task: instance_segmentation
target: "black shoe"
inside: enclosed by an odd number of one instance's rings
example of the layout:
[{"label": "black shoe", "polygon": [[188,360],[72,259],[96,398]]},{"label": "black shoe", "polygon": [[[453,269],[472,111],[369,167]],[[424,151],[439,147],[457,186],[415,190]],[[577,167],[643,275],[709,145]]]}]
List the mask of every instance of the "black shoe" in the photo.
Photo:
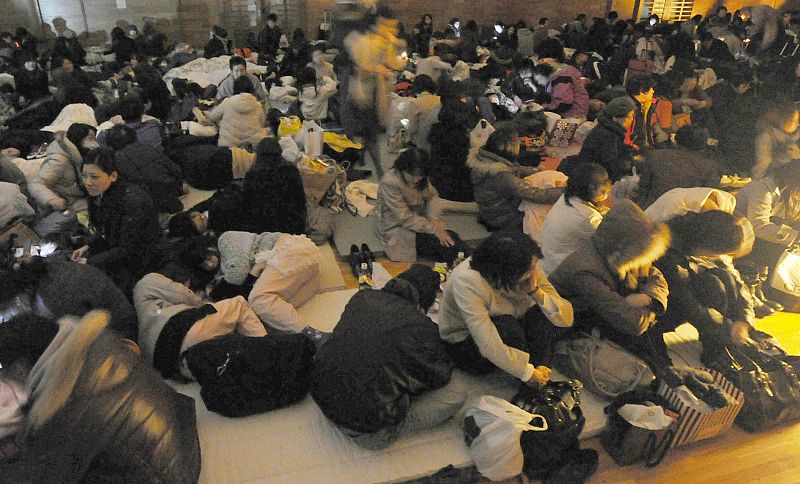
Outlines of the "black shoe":
[{"label": "black shoe", "polygon": [[350,168],[347,172],[347,181],[355,181],[369,178],[372,174],[372,170],[367,170],[354,168]]},{"label": "black shoe", "polygon": [[581,484],[596,471],[598,464],[598,452],[592,449],[582,449],[573,453],[564,466],[549,475],[543,482],[543,484]]},{"label": "black shoe", "polygon": [[362,254],[357,245],[353,244],[351,247],[350,253],[348,257],[348,262],[354,277],[358,278],[359,276],[358,272],[362,262],[364,262]]},{"label": "black shoe", "polygon": [[374,255],[366,243],[361,243],[361,254],[364,262],[368,263],[368,269],[370,274],[372,274],[373,268],[373,264],[376,260]]}]

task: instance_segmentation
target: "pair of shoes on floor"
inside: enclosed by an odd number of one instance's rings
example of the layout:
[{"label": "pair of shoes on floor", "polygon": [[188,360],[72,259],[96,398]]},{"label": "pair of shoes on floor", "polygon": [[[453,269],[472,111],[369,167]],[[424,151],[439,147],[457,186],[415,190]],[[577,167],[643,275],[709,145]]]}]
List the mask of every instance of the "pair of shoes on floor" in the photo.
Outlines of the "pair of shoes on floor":
[{"label": "pair of shoes on floor", "polygon": [[597,469],[599,457],[597,451],[590,449],[581,449],[572,453],[564,466],[549,475],[543,482],[543,484],[580,484],[586,481]]},{"label": "pair of shoes on floor", "polygon": [[363,263],[367,263],[367,270],[369,275],[371,275],[373,271],[373,263],[376,259],[374,255],[366,243],[362,243],[360,248],[355,244],[351,245],[350,255],[348,257],[348,262],[354,277],[358,278],[360,275],[360,269]]}]

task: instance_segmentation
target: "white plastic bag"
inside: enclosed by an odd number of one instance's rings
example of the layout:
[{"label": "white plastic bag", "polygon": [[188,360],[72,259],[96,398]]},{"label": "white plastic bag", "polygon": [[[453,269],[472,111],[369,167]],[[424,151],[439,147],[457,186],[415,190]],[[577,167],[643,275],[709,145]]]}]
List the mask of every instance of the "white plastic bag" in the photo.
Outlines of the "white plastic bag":
[{"label": "white plastic bag", "polygon": [[[492,396],[481,396],[468,404],[465,414],[465,429],[471,458],[483,476],[494,481],[510,479],[522,473],[524,462],[520,441],[520,437],[523,431],[547,431],[547,422],[542,416],[530,413],[500,398]],[[535,419],[536,423],[541,422],[541,427],[529,424]],[[470,436],[474,435],[476,426],[479,431],[469,443]]]},{"label": "white plastic bag", "polygon": [[304,121],[302,125],[301,132],[304,139],[304,151],[307,156],[314,158],[322,155],[324,139],[324,131],[315,121]]}]

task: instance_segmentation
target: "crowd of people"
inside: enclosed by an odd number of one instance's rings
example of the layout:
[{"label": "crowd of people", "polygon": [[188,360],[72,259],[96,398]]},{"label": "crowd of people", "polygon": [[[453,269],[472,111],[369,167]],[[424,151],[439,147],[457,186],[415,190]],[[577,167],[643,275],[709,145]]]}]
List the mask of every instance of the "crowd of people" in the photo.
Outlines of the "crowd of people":
[{"label": "crowd of people", "polygon": [[[0,416],[0,438],[19,447],[16,455],[0,453],[0,480],[25,481],[114,479],[196,482],[201,460],[192,403],[166,386],[163,379],[193,379],[181,356],[199,343],[233,333],[256,338],[302,333],[318,344],[310,385],[311,396],[328,419],[362,448],[381,449],[407,434],[433,428],[457,414],[468,394],[469,377],[499,370],[529,386],[549,381],[556,341],[594,329],[648,363],[657,377],[672,366],[663,336],[687,320],[698,329],[705,355],[751,341],[757,319],[798,304],[798,300],[764,285],[785,250],[800,241],[800,156],[799,137],[800,61],[786,53],[800,27],[800,14],[758,5],[730,13],[723,7],[676,24],[651,16],[634,23],[613,12],[591,21],[584,13],[557,28],[544,18],[536,25],[450,21],[440,30],[429,14],[408,31],[385,6],[368,2],[339,5],[327,37],[311,43],[300,28],[287,37],[271,13],[263,30],[235,46],[223,27],[213,26],[202,52],[183,41],[172,45],[152,27],[116,26],[104,57],[94,61],[62,19],[54,19],[55,37],[39,41],[24,28],[0,34],[0,199],[3,230],[25,223],[39,236],[38,251],[20,249],[9,237],[0,268],[0,390],[28,400],[16,413]],[[440,276],[419,262],[378,289],[359,291],[349,302],[332,333],[324,335],[296,312],[320,287],[318,246],[332,236],[332,214],[309,194],[296,141],[278,135],[290,115],[363,142],[379,175],[373,227],[389,260],[444,262],[452,267],[437,304]],[[476,206],[477,218],[492,234],[472,248],[442,218],[444,203]],[[587,129],[578,149],[554,170],[542,169],[547,137],[571,125]],[[379,145],[383,131],[399,135],[404,147],[385,174]],[[226,70],[220,80],[202,85],[187,73],[195,62],[216,62]],[[197,206],[184,208],[185,185],[218,192]],[[399,131],[393,127],[396,92],[411,105]],[[748,182],[732,192],[721,184],[725,177]],[[436,324],[428,315],[437,306]]]}]

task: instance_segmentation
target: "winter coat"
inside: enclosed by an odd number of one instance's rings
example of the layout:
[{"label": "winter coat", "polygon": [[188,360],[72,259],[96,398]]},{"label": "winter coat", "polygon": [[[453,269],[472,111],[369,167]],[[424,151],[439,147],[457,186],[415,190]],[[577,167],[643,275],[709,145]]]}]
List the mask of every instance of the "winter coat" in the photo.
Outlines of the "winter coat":
[{"label": "winter coat", "polygon": [[452,344],[463,342],[471,337],[482,355],[500,369],[523,381],[529,380],[533,372],[529,353],[506,345],[502,340],[491,318],[499,316],[511,316],[521,320],[530,308],[537,305],[552,324],[558,327],[570,327],[573,323],[573,308],[569,301],[559,295],[539,267],[536,268],[536,277],[543,296],[540,304],[531,296],[525,293],[494,288],[478,271],[471,267],[472,258],[468,258],[454,269],[444,289],[438,324],[440,337],[445,341]]},{"label": "winter coat", "polygon": [[[756,237],[783,246],[789,246],[798,240],[800,232],[789,226],[774,222],[773,216],[797,224],[800,220],[797,207],[792,210],[786,206],[784,194],[785,189],[781,189],[774,176],[770,175],[753,181],[738,192],[736,196],[736,212],[747,217],[752,224]],[[796,219],[791,216],[791,212],[795,213]]]},{"label": "winter coat", "polygon": [[581,74],[579,70],[572,66],[564,64],[551,75],[547,88],[547,92],[552,96],[551,102],[542,106],[547,110],[551,110],[561,115],[565,118],[586,118],[589,110],[589,95],[581,78]]},{"label": "winter coat", "polygon": [[[228,74],[219,84],[218,87],[216,99],[219,100],[234,96],[234,85],[235,79],[232,74]],[[268,96],[260,80],[254,75],[248,72],[246,75],[253,85],[254,94],[261,103],[265,102]]]},{"label": "winter coat", "polygon": [[139,322],[138,335],[138,343],[143,353],[144,359],[152,364],[155,347],[162,330],[173,317],[187,310],[198,308],[203,305],[203,300],[186,286],[157,273],[149,273],[138,281],[133,290],[133,302]]},{"label": "winter coat", "polygon": [[[665,225],[652,223],[633,202],[626,200],[618,203],[606,216],[591,238],[564,260],[550,276],[551,282],[561,295],[571,301],[574,307],[576,324],[586,327],[599,326],[602,332],[604,328],[629,336],[638,336],[649,329],[648,317],[650,312],[662,315],[667,308],[668,286],[661,272],[650,265],[666,252],[669,242],[669,232]],[[650,308],[633,307],[624,298],[635,293],[644,293],[654,300]]]},{"label": "winter coat", "polygon": [[[162,133],[163,128],[161,122],[157,119],[150,116],[146,115],[140,121],[126,122],[118,115],[109,119],[108,122],[114,125],[124,125],[135,131],[138,142],[146,144],[161,150],[163,138]],[[107,130],[100,130],[97,135],[97,141],[102,146],[107,146],[106,142]]]},{"label": "winter coat", "polygon": [[67,138],[65,133],[56,133],[54,141],[48,147],[46,157],[39,169],[37,176],[28,182],[28,189],[31,194],[42,207],[46,206],[51,199],[63,199],[67,208],[77,211],[85,210],[87,206],[87,195],[82,186],[80,175],[83,162],[82,157],[77,147]]},{"label": "winter coat", "polygon": [[206,59],[209,59],[230,54],[230,50],[229,48],[227,39],[222,39],[214,35],[205,45],[203,52]]},{"label": "winter coat", "polygon": [[602,221],[603,216],[599,210],[588,203],[576,197],[570,197],[570,205],[566,204],[565,197],[563,194],[553,206],[547,216],[542,227],[540,245],[544,258],[539,262],[545,274],[552,274],[562,261],[589,240]]},{"label": "winter coat", "polygon": [[727,192],[718,189],[703,187],[695,187],[691,188],[674,188],[661,196],[645,210],[645,214],[654,222],[665,222],[675,217],[691,212],[699,213],[708,209],[708,202],[712,201],[717,209],[729,213],[733,213],[736,206],[736,200],[734,196]]},{"label": "winter coat", "polygon": [[337,93],[337,83],[331,79],[326,77],[315,85],[308,85],[303,87],[300,92],[298,97],[303,118],[307,120],[325,120],[328,116],[328,100]]},{"label": "winter coat", "polygon": [[377,218],[376,227],[377,234],[383,245],[389,259],[395,261],[416,261],[416,233],[422,233],[433,234],[435,230],[434,221],[438,220],[441,215],[440,201],[436,190],[430,183],[422,191],[413,186],[408,185],[403,179],[402,175],[396,169],[392,169],[385,174],[380,183],[376,205]]},{"label": "winter coat", "polygon": [[762,178],[766,176],[769,170],[775,166],[783,165],[795,160],[800,159],[800,148],[797,144],[798,140],[798,134],[788,134],[780,128],[770,126],[762,127],[762,129],[755,138],[755,148],[756,162],[752,169],[752,174],[754,178]]},{"label": "winter coat", "polygon": [[193,400],[169,387],[147,362],[135,354],[112,333],[106,330],[107,319],[103,313],[94,312],[81,319],[65,318],[60,321],[60,330],[34,367],[28,379],[31,398],[19,442],[22,450],[20,459],[12,463],[0,462],[0,475],[5,482],[166,482],[178,484],[196,483],[199,477],[201,455]]},{"label": "winter coat", "polygon": [[102,269],[109,274],[116,272],[118,268],[125,268],[133,277],[140,277],[148,268],[152,250],[161,235],[157,211],[148,193],[140,187],[117,180],[101,197],[93,197],[89,205],[89,220],[96,233],[89,243],[88,263]]},{"label": "winter coat", "polygon": [[176,213],[182,209],[182,204],[179,198],[183,193],[183,181],[180,167],[174,163],[161,151],[146,144],[137,142],[129,145],[116,152],[117,168],[119,173],[127,182],[135,184],[147,190],[159,212],[164,213]]},{"label": "winter coat", "polygon": [[442,61],[440,57],[436,56],[430,56],[423,59],[418,62],[416,68],[416,75],[428,75],[434,82],[438,83],[440,78],[445,73],[449,73],[453,67],[449,63]]},{"label": "winter coat", "polygon": [[259,33],[258,40],[260,48],[265,54],[275,55],[279,47],[279,44],[282,33],[279,27],[270,28],[268,25]]},{"label": "winter coat", "polygon": [[48,77],[47,72],[38,67],[33,71],[29,71],[25,69],[19,71],[14,77],[17,94],[24,97],[29,101],[34,101],[40,98],[45,97],[50,95],[48,84]]},{"label": "winter coat", "polygon": [[520,55],[524,57],[530,57],[534,52],[534,46],[533,31],[527,27],[519,29],[517,34],[518,44],[517,50]]},{"label": "winter coat", "polygon": [[68,315],[81,316],[91,310],[100,309],[107,310],[111,317],[109,327],[125,337],[136,341],[138,326],[136,314],[133,307],[120,289],[101,271],[94,267],[58,258],[48,258],[44,264],[45,272],[38,282],[35,293],[36,297],[35,309],[38,314],[54,321]]},{"label": "winter coat", "polygon": [[0,181],[0,229],[5,228],[7,224],[15,219],[34,216],[35,210],[29,205],[26,197],[21,191],[18,185],[11,183]]},{"label": "winter coat", "polygon": [[641,169],[638,193],[636,201],[643,208],[647,208],[663,194],[675,188],[684,188],[701,187],[718,188],[720,180],[720,169],[711,152],[705,151],[695,151],[679,147],[674,149],[651,150],[647,153],[645,162]]},{"label": "winter coat", "polygon": [[[635,144],[640,150],[653,147],[668,140],[668,136],[664,132],[659,122],[658,116],[659,112],[659,99],[654,98],[647,113],[644,112],[644,106],[640,103],[635,98],[631,98],[636,106],[635,114],[633,123],[631,127],[631,142]],[[676,109],[673,101],[673,112]],[[647,119],[645,122],[645,115]]]},{"label": "winter coat", "polygon": [[518,209],[521,202],[526,201],[533,203],[552,205],[563,193],[563,188],[538,189],[527,183],[523,178],[533,173],[535,169],[519,165],[480,148],[471,152],[467,162],[471,172],[471,178],[474,186],[475,200],[479,206],[479,216],[482,222],[494,229],[516,226],[522,223],[523,215]]},{"label": "winter coat", "polygon": [[219,146],[238,147],[243,143],[249,143],[254,147],[269,134],[264,126],[265,121],[263,108],[254,95],[248,93],[244,93],[226,99],[208,114],[208,119],[219,125]]},{"label": "winter coat", "polygon": [[428,391],[440,388],[449,382],[453,364],[439,336],[436,324],[418,310],[416,304],[384,288],[384,290],[360,291],[350,300],[330,337],[318,351],[312,375],[311,395],[325,416],[337,425],[360,433],[372,433],[403,422],[409,410],[411,398]]},{"label": "winter coat", "polygon": [[631,174],[632,158],[631,148],[625,144],[626,130],[615,121],[602,113],[598,118],[598,124],[590,132],[585,139],[577,158],[582,163],[597,163],[605,168],[612,182],[615,182],[625,176]]},{"label": "winter coat", "polygon": [[240,221],[229,229],[259,234],[265,232],[276,232],[299,235],[305,233],[308,220],[308,214],[302,178],[297,168],[289,164],[283,164],[269,169],[253,168],[245,177],[240,203]]}]

